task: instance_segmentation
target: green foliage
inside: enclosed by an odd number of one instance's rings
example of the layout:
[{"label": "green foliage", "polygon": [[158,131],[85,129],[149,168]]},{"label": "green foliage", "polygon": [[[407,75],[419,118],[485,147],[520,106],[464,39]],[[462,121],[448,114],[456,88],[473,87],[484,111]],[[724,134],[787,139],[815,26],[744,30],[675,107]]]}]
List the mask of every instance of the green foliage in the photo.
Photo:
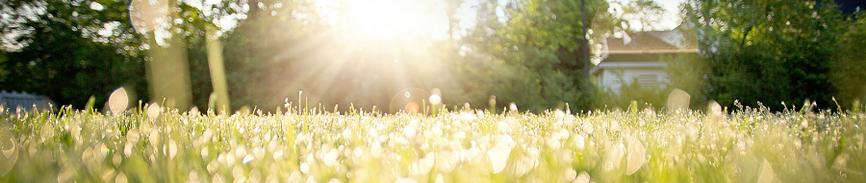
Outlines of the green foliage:
[{"label": "green foliage", "polygon": [[[665,107],[670,93],[675,89],[682,89],[690,95],[689,108],[695,110],[704,110],[709,99],[704,94],[708,88],[706,80],[707,62],[698,55],[693,53],[678,53],[680,54],[662,55],[660,59],[667,63],[665,70],[668,74],[668,81],[655,86],[647,85],[642,85],[638,80],[638,78],[623,78],[621,74],[617,74],[623,84],[619,91],[605,90],[602,101],[607,108],[623,109],[635,103],[641,108],[651,108],[658,111]],[[625,82],[630,79],[630,82]]]},{"label": "green foliage", "polygon": [[841,35],[840,41],[836,43],[837,47],[836,54],[833,61],[830,66],[832,72],[829,78],[831,82],[837,90],[836,97],[844,108],[857,107],[852,101],[866,101],[866,72],[862,72],[866,69],[866,53],[862,49],[863,44],[866,43],[866,13],[862,12],[857,15],[857,20],[848,27],[845,34]]},{"label": "green foliage", "polygon": [[0,82],[3,82],[9,73],[10,72],[4,69],[6,65],[4,62],[8,61],[8,59],[6,55],[6,52],[2,50],[0,50]]},{"label": "green foliage", "polygon": [[665,11],[663,7],[651,0],[635,0],[624,4],[621,11],[622,15],[618,18],[621,22],[619,26],[623,26],[622,30],[629,31],[651,31],[660,29],[657,26],[661,25]]},{"label": "green foliage", "polygon": [[[407,71],[420,68],[410,64],[422,62],[419,58],[398,56],[390,53],[399,53],[407,49],[383,44],[373,48],[374,44],[342,36],[345,32],[335,31],[314,12],[302,15],[293,12],[312,11],[313,7],[302,2],[287,2],[283,2],[282,9],[269,9],[277,15],[271,16],[267,10],[254,8],[248,13],[249,17],[227,36],[225,44],[226,68],[233,108],[244,106],[258,106],[267,110],[273,110],[287,98],[297,103],[323,104],[327,106],[342,104],[344,111],[351,103],[368,109],[374,106],[387,107],[393,94],[404,88],[418,87],[419,82],[401,80],[406,78],[413,79],[419,78],[421,72],[411,73]],[[309,97],[310,101],[294,101],[298,96],[299,91],[304,91],[305,97]],[[404,68],[407,75],[395,72],[399,68]],[[273,7],[272,1],[268,6]]]},{"label": "green foliage", "polygon": [[[486,104],[484,96],[495,95],[499,110],[512,101],[530,111],[539,112],[550,108],[563,107],[566,102],[573,109],[585,110],[596,107],[598,92],[586,76],[583,56],[580,50],[581,44],[585,40],[580,19],[580,3],[575,1],[558,1],[530,0],[512,2],[503,6],[499,5],[497,1],[482,2],[478,7],[478,14],[476,27],[470,30],[470,34],[462,39],[463,43],[461,49],[468,48],[468,52],[461,56],[456,73],[461,73],[463,78],[478,78],[483,81],[472,80],[460,83],[472,100],[466,100],[473,104]],[[605,14],[596,10],[607,8],[606,2],[592,1],[587,3],[587,15]],[[496,15],[497,11],[505,12],[504,17]]]},{"label": "green foliage", "polygon": [[[339,14],[353,3],[339,0],[326,8],[305,0],[252,0],[248,1],[225,1],[199,8],[184,2],[178,2],[174,29],[188,45],[186,58],[190,67],[193,101],[199,108],[207,107],[212,91],[205,46],[205,28],[228,18],[239,19],[238,27],[221,31],[232,107],[255,106],[269,110],[295,98],[302,91],[310,104],[343,104],[339,110],[348,111],[350,104],[369,109],[375,106],[385,109],[394,93],[407,88],[442,89],[444,102],[449,106],[459,106],[466,102],[477,108],[501,109],[513,101],[523,110],[537,112],[552,108],[561,108],[566,104],[576,111],[603,107],[602,102],[623,107],[635,99],[658,107],[669,88],[680,88],[692,94],[692,108],[701,108],[708,99],[716,100],[726,106],[732,106],[736,100],[753,107],[762,102],[774,110],[784,109],[781,103],[797,104],[815,100],[820,108],[833,107],[832,97],[839,98],[843,109],[866,96],[866,75],[862,74],[864,54],[858,50],[866,34],[863,20],[845,20],[832,3],[772,1],[694,0],[685,6],[686,22],[700,33],[701,55],[677,55],[670,58],[671,83],[664,89],[645,89],[635,85],[620,96],[605,94],[586,77],[582,48],[587,39],[598,40],[619,31],[635,31],[624,17],[637,18],[647,31],[663,11],[657,4],[645,0],[633,1],[623,5],[623,18],[608,12],[609,4],[604,1],[589,1],[586,5],[589,27],[593,32],[588,39],[584,37],[581,8],[579,1],[533,0],[509,1],[506,5],[494,0],[478,2],[475,27],[461,28],[455,16],[464,1],[446,0],[450,39],[445,40],[399,39],[387,41],[354,37]],[[141,54],[152,46],[129,26],[125,1],[94,0],[74,1],[51,0],[31,1],[12,0],[2,3],[0,11],[10,17],[2,22],[2,34],[23,33],[2,41],[0,56],[0,84],[7,90],[20,90],[47,95],[59,103],[68,103],[80,109],[91,95],[95,95],[97,104],[104,103],[107,93],[120,86],[133,87],[139,99],[145,99],[144,62],[149,59]],[[88,7],[94,1],[110,9],[95,10]],[[486,106],[490,96],[496,96],[496,106]],[[106,26],[115,26],[109,34],[99,34]],[[33,14],[17,13],[27,9],[36,9]]]},{"label": "green foliage", "polygon": [[[660,110],[665,106],[668,95],[673,88],[658,86],[643,86],[639,83],[637,78],[631,78],[632,82],[622,82],[626,83],[621,86],[620,91],[605,90],[602,101],[606,108],[623,109],[629,107],[649,108],[653,110]],[[626,78],[619,78],[624,80]]]},{"label": "green foliage", "polygon": [[706,103],[709,99],[704,95],[707,93],[708,87],[707,81],[708,61],[702,58],[697,54],[688,54],[682,53],[671,56],[662,58],[661,60],[666,60],[668,65],[664,70],[668,73],[669,81],[667,88],[671,89],[676,88],[683,90],[691,95],[690,108],[698,110],[706,108]]},{"label": "green foliage", "polygon": [[708,79],[707,97],[715,100],[725,106],[731,106],[736,99],[746,105],[755,106],[760,102],[775,110],[784,109],[783,102],[790,104],[799,104],[809,100],[815,101],[822,108],[833,107],[832,96],[836,93],[830,82],[830,66],[839,50],[836,45],[845,22],[832,2],[800,1],[784,1],[778,0],[762,1],[694,0],[686,8],[687,22],[694,24],[700,37],[701,55],[708,60]]},{"label": "green foliage", "polygon": [[[21,22],[3,22],[7,24],[2,30],[2,34],[6,35],[21,30],[18,38],[10,40],[3,39],[4,48],[2,65],[0,71],[0,86],[5,90],[15,90],[46,95],[56,102],[71,105],[77,108],[83,108],[88,98],[93,95],[100,104],[105,102],[109,93],[119,87],[124,86],[133,90],[141,99],[146,99],[146,84],[143,78],[144,72],[144,58],[138,53],[141,48],[140,36],[133,33],[130,25],[122,23],[128,21],[124,2],[116,1],[99,1],[104,7],[119,7],[117,8],[106,8],[100,11],[87,8],[80,8],[64,1],[12,1],[2,3],[4,16],[9,15],[11,20],[17,20]],[[116,26],[107,36],[98,32],[105,26]],[[23,14],[13,13],[9,14],[8,10],[24,11],[28,9],[41,10]],[[90,6],[91,1],[82,1],[78,3]]]},{"label": "green foliage", "polygon": [[542,113],[477,114],[446,111],[434,116],[413,115],[402,113],[394,115],[353,111],[343,115],[325,112],[300,112],[300,107],[283,108],[287,113],[268,114],[256,112],[231,115],[204,114],[143,106],[119,115],[109,115],[65,108],[56,113],[42,112],[14,113],[0,108],[0,159],[0,182],[231,182],[235,181],[266,182],[336,181],[345,182],[391,182],[406,181],[429,182],[522,182],[527,181],[554,182],[718,182],[858,182],[866,179],[866,155],[865,136],[866,114],[799,111],[772,112],[766,108],[742,108],[725,115],[719,111],[658,113],[633,106],[627,111],[600,111],[579,115],[573,115],[559,110]]}]

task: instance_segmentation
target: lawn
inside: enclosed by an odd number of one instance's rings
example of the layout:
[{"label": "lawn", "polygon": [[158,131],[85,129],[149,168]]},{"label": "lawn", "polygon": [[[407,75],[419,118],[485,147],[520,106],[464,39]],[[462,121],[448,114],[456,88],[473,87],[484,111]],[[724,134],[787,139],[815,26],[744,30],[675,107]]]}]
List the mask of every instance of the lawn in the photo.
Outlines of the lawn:
[{"label": "lawn", "polygon": [[142,106],[119,114],[110,114],[64,108],[54,112],[28,112],[0,111],[0,137],[3,154],[0,158],[0,182],[346,182],[762,182],[860,182],[866,179],[866,150],[864,144],[866,113],[795,110],[772,112],[765,108],[741,108],[725,112],[718,109],[707,111],[655,112],[649,109],[605,110],[572,114],[568,111],[553,110],[540,114],[509,112],[494,114],[482,112],[454,111],[435,114],[387,114],[358,110],[345,113],[333,113],[315,109],[303,112],[293,109],[273,115],[257,112],[228,115],[171,110],[163,108]]}]

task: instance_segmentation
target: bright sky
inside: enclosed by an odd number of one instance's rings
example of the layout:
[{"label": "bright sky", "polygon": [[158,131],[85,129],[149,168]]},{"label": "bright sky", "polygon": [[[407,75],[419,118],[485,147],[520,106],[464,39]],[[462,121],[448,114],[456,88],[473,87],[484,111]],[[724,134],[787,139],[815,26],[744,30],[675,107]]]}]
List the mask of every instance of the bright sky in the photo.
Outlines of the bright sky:
[{"label": "bright sky", "polygon": [[[681,19],[679,16],[679,5],[686,0],[653,0],[659,4],[666,9],[666,14],[662,21],[662,25],[658,27],[664,29],[672,29],[679,25]],[[475,15],[476,17],[475,9],[471,7],[479,3],[479,0],[465,0],[463,5],[458,9],[457,16],[460,17],[460,26],[463,28],[468,28],[472,27],[475,23]],[[505,4],[510,0],[499,0],[500,4]],[[634,0],[619,0],[624,3],[628,3]],[[503,14],[497,13],[501,16]]]},{"label": "bright sky", "polygon": [[[406,0],[364,0],[353,4],[348,16],[349,20],[348,28],[359,34],[368,37],[375,37],[379,39],[394,39],[403,36],[418,36],[436,39],[443,39],[447,37],[447,18],[445,14],[446,5],[444,1]],[[663,29],[671,29],[677,26],[680,22],[678,5],[686,0],[654,0],[659,4],[663,6],[667,11],[662,23],[658,28]],[[456,13],[459,20],[460,30],[474,26],[476,12],[473,6],[478,4],[478,0],[465,0]],[[224,30],[231,29],[236,26],[238,17],[227,17],[216,20]],[[187,3],[199,8],[205,7],[219,2],[219,0],[194,1],[186,0]],[[95,2],[90,5],[90,9],[101,10],[105,7]],[[109,34],[114,26],[106,26],[105,30],[100,30],[100,34]],[[336,0],[317,1],[319,5],[336,3]],[[501,4],[506,4],[509,0],[499,0]],[[457,32],[461,35],[456,36],[465,35],[467,32]],[[624,4],[633,0],[622,0]],[[497,10],[497,14],[502,15],[501,10]],[[206,7],[205,13],[210,14]],[[241,7],[245,10],[250,7]]]},{"label": "bright sky", "polygon": [[[658,4],[659,4],[666,9],[666,14],[662,21],[663,25],[659,28],[668,29],[672,29],[679,25],[681,19],[679,16],[679,5],[686,0],[653,0]],[[624,3],[630,2],[633,0],[624,0]]]},{"label": "bright sky", "polygon": [[[664,29],[672,29],[679,25],[681,21],[679,14],[679,5],[687,0],[653,0],[667,10],[666,13],[662,21],[662,25],[657,28]],[[478,4],[479,0],[465,0],[465,2],[462,6],[458,11],[457,14],[461,19],[460,24],[462,28],[467,28],[472,27],[475,23],[475,9],[471,6]],[[506,4],[509,0],[499,0],[501,4]],[[618,0],[624,3],[630,2],[634,0]]]},{"label": "bright sky", "polygon": [[[439,39],[447,37],[447,18],[444,12],[447,6],[444,1],[410,0],[362,0],[349,2],[364,2],[362,3],[354,3],[349,13],[349,26],[357,33],[382,38],[390,39],[411,34]],[[678,5],[686,0],[654,0],[665,8],[667,12],[660,29],[671,29],[677,26],[680,22]],[[474,26],[476,13],[473,6],[479,3],[479,0],[465,0],[456,13],[459,20],[460,29],[466,29]],[[233,28],[237,22],[236,17],[217,20],[224,30]],[[338,0],[321,0],[315,2],[319,5],[335,7]],[[216,3],[220,0],[205,0],[204,3],[191,3],[197,7]],[[501,4],[505,4],[510,0],[499,0]],[[633,0],[619,0],[627,3]],[[460,35],[465,35],[465,32],[459,32]],[[496,13],[502,15],[501,11]]]}]

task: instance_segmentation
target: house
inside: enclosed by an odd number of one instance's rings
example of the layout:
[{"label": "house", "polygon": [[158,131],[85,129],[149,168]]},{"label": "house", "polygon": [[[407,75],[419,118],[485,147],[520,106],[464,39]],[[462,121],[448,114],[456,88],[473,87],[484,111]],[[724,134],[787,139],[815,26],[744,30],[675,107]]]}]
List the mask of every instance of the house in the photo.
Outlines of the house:
[{"label": "house", "polygon": [[590,69],[590,73],[596,80],[597,84],[613,92],[619,93],[621,87],[625,84],[629,84],[636,80],[643,87],[664,87],[668,80],[668,73],[664,70],[668,63],[662,59],[666,57],[670,58],[674,55],[682,53],[693,54],[697,54],[697,43],[694,37],[689,37],[681,32],[681,28],[668,31],[660,31],[638,32],[627,34],[623,33],[622,38],[607,38],[602,43],[602,48],[600,51],[600,62],[594,67]]},{"label": "house", "polygon": [[46,110],[51,110],[55,107],[52,101],[47,97],[41,95],[29,94],[25,92],[18,93],[17,91],[9,92],[2,90],[0,93],[0,107],[6,107],[2,110],[10,109],[16,112],[19,107],[25,111],[30,111],[35,109],[43,111]]}]

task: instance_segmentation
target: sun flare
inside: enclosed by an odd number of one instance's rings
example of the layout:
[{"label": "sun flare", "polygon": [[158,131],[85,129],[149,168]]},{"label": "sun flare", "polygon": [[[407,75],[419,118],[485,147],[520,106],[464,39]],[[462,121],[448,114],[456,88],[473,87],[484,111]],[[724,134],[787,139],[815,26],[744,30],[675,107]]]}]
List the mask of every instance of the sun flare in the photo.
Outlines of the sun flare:
[{"label": "sun flare", "polygon": [[447,37],[448,22],[445,13],[443,3],[434,1],[412,0],[362,0],[349,2],[343,12],[345,13],[343,27],[347,29],[357,36],[379,39],[400,39],[408,37],[419,37],[435,39],[442,39]]}]

